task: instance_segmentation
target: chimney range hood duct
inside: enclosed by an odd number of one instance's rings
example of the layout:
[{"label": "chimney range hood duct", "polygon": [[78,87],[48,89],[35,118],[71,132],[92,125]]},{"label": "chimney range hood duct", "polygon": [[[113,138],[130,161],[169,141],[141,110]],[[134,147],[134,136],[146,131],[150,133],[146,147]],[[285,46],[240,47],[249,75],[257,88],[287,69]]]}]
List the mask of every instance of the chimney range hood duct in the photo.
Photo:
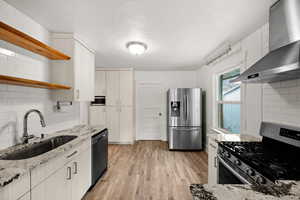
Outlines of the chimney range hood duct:
[{"label": "chimney range hood duct", "polygon": [[256,63],[244,72],[236,79],[231,82],[256,83],[263,83],[272,82],[295,79],[300,78],[300,68],[299,64],[300,46],[300,0],[281,0],[276,3],[270,8],[270,38],[269,43],[270,49],[270,53]]}]

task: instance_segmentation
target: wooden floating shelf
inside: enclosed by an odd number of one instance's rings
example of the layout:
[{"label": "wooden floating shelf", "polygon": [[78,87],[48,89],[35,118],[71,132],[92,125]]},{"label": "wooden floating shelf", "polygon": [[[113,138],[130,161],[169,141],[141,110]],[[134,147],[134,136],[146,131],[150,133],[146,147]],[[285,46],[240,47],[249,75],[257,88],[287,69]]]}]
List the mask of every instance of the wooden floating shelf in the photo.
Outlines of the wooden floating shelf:
[{"label": "wooden floating shelf", "polygon": [[68,56],[63,53],[58,51],[47,45],[20,31],[0,21],[0,39],[21,47],[28,50],[40,55],[44,56],[52,60],[69,60],[71,57]]},{"label": "wooden floating shelf", "polygon": [[55,84],[33,80],[20,78],[8,76],[2,75],[0,75],[0,84],[4,84],[17,85],[27,87],[42,88],[46,89],[59,90],[67,90],[71,89],[71,87],[63,85]]}]

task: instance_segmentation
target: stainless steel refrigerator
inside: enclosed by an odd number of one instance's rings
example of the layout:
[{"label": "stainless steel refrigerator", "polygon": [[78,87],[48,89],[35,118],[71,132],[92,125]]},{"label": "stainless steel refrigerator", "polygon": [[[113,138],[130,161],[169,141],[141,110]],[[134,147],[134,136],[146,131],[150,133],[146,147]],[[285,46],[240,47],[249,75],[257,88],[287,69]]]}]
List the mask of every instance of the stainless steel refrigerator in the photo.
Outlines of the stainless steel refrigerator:
[{"label": "stainless steel refrigerator", "polygon": [[167,113],[167,123],[168,125],[167,132],[169,148],[171,150],[202,150],[203,147],[202,140],[202,94],[201,96],[202,90],[199,88],[177,88],[168,90],[167,97],[168,108]]}]

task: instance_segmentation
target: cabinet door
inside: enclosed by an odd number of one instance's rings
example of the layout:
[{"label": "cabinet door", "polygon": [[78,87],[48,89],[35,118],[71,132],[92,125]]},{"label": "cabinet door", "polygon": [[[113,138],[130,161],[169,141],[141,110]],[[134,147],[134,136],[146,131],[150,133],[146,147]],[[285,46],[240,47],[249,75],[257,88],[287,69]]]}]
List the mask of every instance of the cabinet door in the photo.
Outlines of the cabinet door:
[{"label": "cabinet door", "polygon": [[94,53],[88,50],[88,60],[90,72],[89,79],[89,94],[90,92],[89,97],[89,101],[93,101],[94,100],[95,92],[95,57]]},{"label": "cabinet door", "polygon": [[118,107],[110,106],[106,106],[106,125],[108,129],[108,138],[109,142],[119,142],[120,140],[120,135],[119,130],[120,132],[119,121],[119,109]]},{"label": "cabinet door", "polygon": [[133,141],[133,108],[131,107],[121,107],[120,110],[120,142],[127,143],[132,143]]},{"label": "cabinet door", "polygon": [[102,125],[100,126],[105,126],[106,122],[106,107],[104,106],[90,106],[89,111],[90,111],[89,114],[89,124],[93,126]]},{"label": "cabinet door", "polygon": [[[244,87],[245,88],[244,93],[245,97],[243,105],[243,118],[244,120],[242,128],[243,128],[243,133],[256,135],[259,131],[260,126],[262,119],[262,84],[245,84]],[[263,54],[262,29],[259,30],[247,37],[243,42],[243,48],[245,52],[245,61],[247,69],[257,62],[260,58],[261,59]]]},{"label": "cabinet door", "polygon": [[120,73],[117,71],[107,71],[106,74],[106,82],[107,90],[106,101],[106,105],[112,106],[119,105],[119,98],[120,84],[119,77]]},{"label": "cabinet door", "polygon": [[131,71],[120,71],[120,104],[123,106],[132,106],[133,104],[133,72]]},{"label": "cabinet door", "polygon": [[90,148],[85,150],[77,156],[71,164],[72,164],[72,172],[73,176],[72,181],[72,200],[80,200],[88,190],[91,184],[91,150]]},{"label": "cabinet door", "polygon": [[71,192],[72,180],[71,176],[72,176],[71,172],[71,168],[68,166],[64,166],[64,167],[60,169],[57,171],[44,181],[35,187],[31,190],[31,200],[42,200],[40,199],[47,200],[60,200],[62,199],[67,200],[71,200]]},{"label": "cabinet door", "polygon": [[106,96],[106,72],[104,71],[96,71],[95,74],[95,96]]},{"label": "cabinet door", "polygon": [[214,185],[217,184],[217,143],[212,141],[211,142],[209,138],[208,147],[208,182],[210,185]]},{"label": "cabinet door", "polygon": [[25,195],[18,199],[19,200],[30,200],[30,192],[26,193]]},{"label": "cabinet door", "polygon": [[94,66],[93,65],[93,57],[90,51],[80,44],[79,42],[75,41],[74,53],[75,81],[75,99],[79,101],[92,101],[93,99],[92,95],[95,88],[91,86],[94,84],[94,80],[95,79],[90,76],[93,75]]}]

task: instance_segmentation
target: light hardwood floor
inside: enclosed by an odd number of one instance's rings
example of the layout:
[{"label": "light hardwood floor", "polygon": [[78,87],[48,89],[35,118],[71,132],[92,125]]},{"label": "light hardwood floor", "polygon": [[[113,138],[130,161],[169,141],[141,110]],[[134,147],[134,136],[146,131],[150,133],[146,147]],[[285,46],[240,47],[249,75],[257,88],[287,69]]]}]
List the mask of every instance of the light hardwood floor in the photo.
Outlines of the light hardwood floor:
[{"label": "light hardwood floor", "polygon": [[207,183],[208,170],[207,169],[207,154],[204,152],[182,152],[168,151],[166,142],[152,141],[140,141],[133,145],[109,145],[109,163],[108,170],[105,175],[101,178],[92,190],[86,194],[84,200],[170,200],[192,200],[189,189],[189,185],[193,183]]}]

